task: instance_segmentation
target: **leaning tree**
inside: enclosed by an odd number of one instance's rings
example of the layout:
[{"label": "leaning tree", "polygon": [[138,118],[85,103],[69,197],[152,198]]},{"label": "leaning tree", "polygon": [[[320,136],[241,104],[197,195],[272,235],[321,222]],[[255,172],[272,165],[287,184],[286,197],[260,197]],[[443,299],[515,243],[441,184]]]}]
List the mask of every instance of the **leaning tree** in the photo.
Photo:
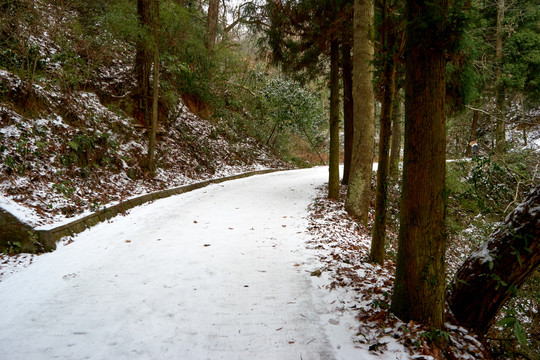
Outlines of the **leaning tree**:
[{"label": "leaning tree", "polygon": [[464,325],[475,330],[480,333],[485,333],[493,323],[498,312],[505,303],[535,270],[540,263],[540,184],[528,196],[515,210],[508,215],[502,224],[479,249],[475,252],[462,264],[453,282],[449,296],[450,308],[457,319]]}]

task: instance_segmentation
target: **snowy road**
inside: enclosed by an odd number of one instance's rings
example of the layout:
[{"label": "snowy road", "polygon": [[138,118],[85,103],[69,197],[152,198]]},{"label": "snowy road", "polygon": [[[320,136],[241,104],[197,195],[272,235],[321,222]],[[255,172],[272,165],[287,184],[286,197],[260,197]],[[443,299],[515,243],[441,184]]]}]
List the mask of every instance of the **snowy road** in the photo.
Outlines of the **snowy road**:
[{"label": "snowy road", "polygon": [[315,194],[315,188],[327,180],[327,167],[270,174],[228,182],[155,202],[132,210],[130,214],[99,225],[79,235],[75,242],[38,258],[31,266],[0,282],[0,359],[320,359],[335,359],[335,345],[328,338],[328,321],[322,321],[314,284],[305,269],[294,265],[310,263],[310,256],[305,247],[305,210]]}]

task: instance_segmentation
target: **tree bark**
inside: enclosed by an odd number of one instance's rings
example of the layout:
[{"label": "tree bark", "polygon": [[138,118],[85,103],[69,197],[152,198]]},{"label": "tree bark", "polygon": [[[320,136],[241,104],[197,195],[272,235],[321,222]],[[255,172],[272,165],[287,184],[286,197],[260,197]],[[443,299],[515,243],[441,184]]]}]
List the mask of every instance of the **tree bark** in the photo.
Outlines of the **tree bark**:
[{"label": "tree bark", "polygon": [[156,170],[155,154],[158,111],[159,81],[159,0],[152,0],[153,24],[152,28],[154,45],[153,50],[154,75],[153,84],[153,93],[152,114],[151,125],[149,134],[148,165],[151,176],[155,176]]},{"label": "tree bark", "polygon": [[450,307],[453,313],[460,323],[482,334],[487,332],[501,308],[514,292],[534,271],[540,263],[540,186],[537,186],[529,195],[514,211],[509,214],[501,226],[490,236],[489,240],[468,258],[459,269],[455,278],[449,298]]},{"label": "tree bark", "polygon": [[503,51],[503,26],[505,6],[505,0],[497,0],[496,43],[496,84],[497,88],[496,97],[497,118],[496,125],[496,151],[500,153],[505,152],[506,143],[505,136],[505,112],[504,108],[505,102],[504,86],[502,83],[502,73]]},{"label": "tree bark", "polygon": [[347,185],[349,181],[349,177],[352,157],[353,141],[353,105],[352,88],[353,90],[352,77],[351,46],[346,43],[342,43],[342,66],[343,90],[344,134],[344,169],[343,173],[342,184]]},{"label": "tree bark", "polygon": [[395,182],[398,178],[399,172],[399,163],[401,155],[402,129],[402,113],[403,115],[402,106],[403,108],[402,96],[395,96],[394,103],[394,113],[392,119],[391,151],[390,158],[390,175]]},{"label": "tree bark", "polygon": [[446,0],[439,0],[428,2],[421,0],[408,0],[406,9],[407,19],[407,40],[405,53],[406,91],[406,105],[404,165],[396,274],[391,306],[392,311],[404,321],[414,320],[436,329],[441,329],[444,324],[445,263],[444,259],[446,238],[444,224],[445,204],[444,200],[446,139],[445,101],[446,77],[446,59],[444,35],[444,20],[447,16],[448,4]]},{"label": "tree bark", "polygon": [[373,163],[374,127],[374,96],[372,83],[373,75],[373,68],[372,63],[374,50],[371,33],[373,29],[373,2],[369,0],[355,0],[354,6],[353,55],[353,106],[354,110],[353,119],[353,150],[347,195],[345,205],[349,214],[362,224],[367,225],[371,198],[371,179]]},{"label": "tree bark", "polygon": [[329,118],[330,126],[330,138],[329,161],[329,173],[328,196],[332,199],[339,199],[339,43],[336,39],[331,40],[330,49],[330,104],[330,114]]},{"label": "tree bark", "polygon": [[383,91],[380,118],[379,151],[375,207],[375,215],[370,254],[370,260],[382,264],[384,263],[387,211],[387,193],[389,180],[388,176],[389,170],[389,156],[393,111],[395,92],[395,84],[396,66],[392,53],[395,41],[392,31],[392,25],[387,14],[386,1],[383,1],[383,5],[381,10],[383,18],[381,29],[381,42],[383,45],[383,53],[384,61],[380,85]]},{"label": "tree bark", "polygon": [[[137,39],[134,71],[137,84],[137,89],[134,95],[136,112],[135,116],[147,129],[150,125],[150,78],[152,62],[152,49],[148,37],[142,36]],[[137,9],[140,26],[146,31],[151,29],[152,23],[152,17],[151,0],[137,0]]]},{"label": "tree bark", "polygon": [[207,17],[207,25],[205,37],[205,45],[207,49],[211,52],[215,45],[216,38],[217,32],[217,28],[219,13],[219,0],[209,0],[208,12]]}]

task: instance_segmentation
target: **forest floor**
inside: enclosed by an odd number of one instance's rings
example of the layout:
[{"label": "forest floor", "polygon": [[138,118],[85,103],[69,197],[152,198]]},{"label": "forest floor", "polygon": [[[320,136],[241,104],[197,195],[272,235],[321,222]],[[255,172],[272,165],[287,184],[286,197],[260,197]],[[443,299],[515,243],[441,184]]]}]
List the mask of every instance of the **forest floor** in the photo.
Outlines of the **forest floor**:
[{"label": "forest floor", "polygon": [[[0,283],[0,306],[4,314],[0,320],[0,359],[51,358],[70,359],[74,358],[249,359],[442,359],[443,353],[429,342],[433,334],[414,323],[402,323],[387,311],[393,280],[393,264],[390,260],[383,267],[366,262],[370,239],[367,230],[361,228],[345,214],[342,203],[325,199],[324,184],[327,179],[327,167],[263,175],[232,181],[161,200],[133,209],[126,215],[98,225],[59,245],[55,252],[31,257],[32,266],[1,265],[5,271]],[[464,329],[448,323],[449,351],[446,356],[451,359],[483,359],[482,345]]]}]

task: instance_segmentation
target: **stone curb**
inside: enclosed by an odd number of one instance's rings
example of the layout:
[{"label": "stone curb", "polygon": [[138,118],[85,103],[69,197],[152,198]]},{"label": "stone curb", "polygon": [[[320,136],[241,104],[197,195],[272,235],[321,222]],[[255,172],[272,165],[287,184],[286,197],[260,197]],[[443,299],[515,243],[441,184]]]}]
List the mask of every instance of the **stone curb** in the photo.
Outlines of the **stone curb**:
[{"label": "stone curb", "polygon": [[249,177],[254,175],[265,174],[284,170],[286,169],[269,169],[265,170],[258,170],[221,178],[207,180],[197,183],[159,191],[139,196],[122,202],[116,205],[111,206],[98,211],[85,217],[52,229],[44,230],[33,230],[40,242],[48,252],[56,249],[56,242],[65,236],[71,236],[80,233],[89,228],[114,217],[119,214],[123,214],[128,210],[140,205],[156,200],[188,192],[208,186],[208,185],[221,183],[226,181]]}]

